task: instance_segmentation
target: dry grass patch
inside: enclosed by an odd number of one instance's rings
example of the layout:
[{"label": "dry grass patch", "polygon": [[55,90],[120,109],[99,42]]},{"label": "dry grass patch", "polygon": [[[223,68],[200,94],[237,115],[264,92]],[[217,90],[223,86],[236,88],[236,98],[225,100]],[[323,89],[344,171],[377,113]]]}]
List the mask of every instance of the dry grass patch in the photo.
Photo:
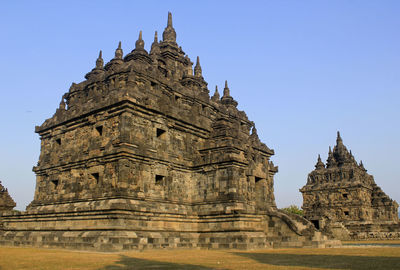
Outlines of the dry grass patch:
[{"label": "dry grass patch", "polygon": [[381,248],[369,248],[364,247],[356,248],[351,247],[327,249],[282,249],[249,251],[227,250],[151,250],[140,252],[135,251],[116,253],[83,252],[64,250],[56,250],[32,248],[0,247],[0,270],[17,269],[56,269],[120,270],[137,269],[254,269],[354,269],[400,269],[400,248],[385,247]]},{"label": "dry grass patch", "polygon": [[25,269],[34,270],[32,269],[48,270],[71,269],[71,270],[80,269],[84,269],[91,270],[100,269],[117,261],[121,257],[117,254],[109,254],[86,252],[80,252],[64,250],[43,249],[35,248],[9,247],[0,247],[0,270],[17,269]]}]

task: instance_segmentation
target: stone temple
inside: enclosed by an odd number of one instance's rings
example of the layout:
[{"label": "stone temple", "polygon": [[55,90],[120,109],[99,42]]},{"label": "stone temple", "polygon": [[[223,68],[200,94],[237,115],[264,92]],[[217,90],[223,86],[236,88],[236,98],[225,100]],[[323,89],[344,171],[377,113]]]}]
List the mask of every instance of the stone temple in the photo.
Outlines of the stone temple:
[{"label": "stone temple", "polygon": [[159,42],[156,31],[150,52],[146,52],[141,32],[133,50],[124,56],[120,42],[113,59],[104,65],[101,51],[94,68],[85,76],[86,80],[70,87],[53,116],[35,129],[41,140],[41,151],[38,163],[33,169],[36,174],[36,188],[34,198],[25,212],[11,214],[3,213],[1,217],[0,245],[27,245],[84,249],[111,250],[157,248],[231,248],[246,249],[276,247],[326,247],[340,245],[340,241],[330,240],[315,229],[311,222],[296,215],[291,216],[277,209],[273,191],[273,178],[278,169],[269,159],[275,152],[260,141],[254,123],[247,118],[245,112],[239,110],[226,81],[221,98],[217,88],[211,98],[198,57],[194,68],[190,59],[176,42],[176,33],[172,24],[172,16],[168,13],[168,23]]},{"label": "stone temple", "polygon": [[362,161],[358,164],[350,150],[349,152],[343,142],[339,132],[337,135],[336,145],[333,149],[329,148],[329,153],[326,165],[322,162],[319,155],[315,170],[308,175],[307,184],[300,190],[303,195],[303,204],[304,216],[325,233],[340,239],[396,238],[400,238],[400,227],[398,215],[398,203],[389,198],[375,182],[373,176],[367,173],[367,171],[364,167]]},{"label": "stone temple", "polygon": [[9,194],[7,189],[1,184],[1,180],[0,182],[0,211],[8,211],[13,209],[16,205],[16,204]]}]

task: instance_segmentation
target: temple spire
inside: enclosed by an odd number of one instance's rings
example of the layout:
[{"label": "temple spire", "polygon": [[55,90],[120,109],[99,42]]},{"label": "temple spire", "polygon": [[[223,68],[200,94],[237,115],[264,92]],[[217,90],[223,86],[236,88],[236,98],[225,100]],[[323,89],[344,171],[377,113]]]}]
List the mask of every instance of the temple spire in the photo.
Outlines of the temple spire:
[{"label": "temple spire", "polygon": [[172,22],[172,16],[171,12],[168,12],[168,18],[167,27],[173,27]]},{"label": "temple spire", "polygon": [[159,50],[158,35],[157,31],[155,31],[154,38],[154,40],[151,46],[150,54],[153,55],[159,53],[160,49]]},{"label": "temple spire", "polygon": [[115,59],[122,59],[123,55],[123,51],[121,47],[121,41],[119,41],[118,47],[115,52]]},{"label": "temple spire", "polygon": [[329,168],[337,165],[337,161],[336,161],[331,148],[329,145],[329,150],[328,157],[326,163],[326,167]]},{"label": "temple spire", "polygon": [[253,125],[252,130],[251,136],[252,135],[256,136],[257,135],[258,136],[256,127],[257,126]]},{"label": "temple spire", "polygon": [[171,12],[168,12],[168,19],[167,26],[165,29],[163,33],[163,41],[165,42],[176,43],[176,34],[175,30],[172,25],[172,16]]},{"label": "temple spire", "polygon": [[220,97],[220,95],[218,91],[218,87],[216,85],[214,94],[211,99],[212,100],[216,102],[219,101]]},{"label": "temple spire", "polygon": [[94,68],[84,76],[88,80],[96,77],[103,74],[105,70],[104,69],[104,62],[102,58],[102,51],[100,50],[98,58],[96,60],[96,64],[95,68]]},{"label": "temple spire", "polygon": [[154,43],[158,43],[158,34],[156,30],[155,32],[154,39]]},{"label": "temple spire", "polygon": [[360,160],[360,164],[359,165],[360,169],[361,169],[366,172],[367,171],[364,166],[362,160]]},{"label": "temple spire", "polygon": [[200,64],[199,56],[197,56],[197,59],[196,64],[194,70],[194,76],[197,77],[202,77],[202,70]]},{"label": "temple spire", "polygon": [[139,36],[139,37],[135,44],[135,49],[138,50],[144,50],[144,42],[142,38],[142,32],[140,29]]},{"label": "temple spire", "polygon": [[320,169],[325,168],[325,166],[321,159],[320,154],[318,156],[317,162],[315,166],[316,169]]},{"label": "temple spire", "polygon": [[336,139],[337,146],[342,146],[343,145],[343,141],[340,135],[340,133],[341,132],[337,131],[337,141]]},{"label": "temple spire", "polygon": [[96,61],[96,69],[102,69],[104,64],[104,62],[102,58],[102,50],[100,50],[99,55]]},{"label": "temple spire", "polygon": [[225,85],[223,93],[223,97],[221,98],[221,102],[225,105],[229,106],[232,105],[235,107],[238,105],[237,101],[234,100],[230,95],[230,88],[229,90],[227,79],[225,82]]},{"label": "temple spire", "polygon": [[227,79],[225,82],[225,85],[223,93],[223,97],[230,97],[230,88],[229,90]]}]

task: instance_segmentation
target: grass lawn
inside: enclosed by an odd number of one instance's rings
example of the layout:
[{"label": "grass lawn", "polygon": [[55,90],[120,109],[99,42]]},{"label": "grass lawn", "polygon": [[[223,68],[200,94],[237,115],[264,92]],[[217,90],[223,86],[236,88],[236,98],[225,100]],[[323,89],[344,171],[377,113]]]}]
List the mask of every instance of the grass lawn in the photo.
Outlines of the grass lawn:
[{"label": "grass lawn", "polygon": [[400,248],[382,247],[348,247],[328,249],[282,249],[249,251],[227,250],[151,250],[140,252],[135,251],[116,253],[107,253],[63,250],[16,247],[0,247],[0,270],[15,269],[41,269],[45,270],[70,269],[122,270],[131,269],[252,269],[383,269],[400,269]]}]

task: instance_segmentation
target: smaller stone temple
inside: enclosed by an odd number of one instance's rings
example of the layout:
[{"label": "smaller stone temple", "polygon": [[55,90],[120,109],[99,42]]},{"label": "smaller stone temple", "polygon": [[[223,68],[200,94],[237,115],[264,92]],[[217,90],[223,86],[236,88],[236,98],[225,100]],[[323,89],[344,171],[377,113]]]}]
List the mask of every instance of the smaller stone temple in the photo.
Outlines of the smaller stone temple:
[{"label": "smaller stone temple", "polygon": [[395,238],[400,238],[400,227],[398,215],[398,204],[382,191],[382,189],[376,184],[372,175],[368,174],[362,162],[357,163],[351,151],[349,151],[343,143],[339,131],[337,134],[336,146],[334,146],[333,151],[329,148],[328,158],[325,165],[319,156],[314,170],[308,175],[307,184],[300,189],[303,196],[303,204],[304,216],[314,224],[316,228],[334,237],[341,239]]},{"label": "smaller stone temple", "polygon": [[1,180],[0,182],[0,211],[5,211],[12,210],[16,205],[16,204],[9,194],[7,189],[1,184]]}]

